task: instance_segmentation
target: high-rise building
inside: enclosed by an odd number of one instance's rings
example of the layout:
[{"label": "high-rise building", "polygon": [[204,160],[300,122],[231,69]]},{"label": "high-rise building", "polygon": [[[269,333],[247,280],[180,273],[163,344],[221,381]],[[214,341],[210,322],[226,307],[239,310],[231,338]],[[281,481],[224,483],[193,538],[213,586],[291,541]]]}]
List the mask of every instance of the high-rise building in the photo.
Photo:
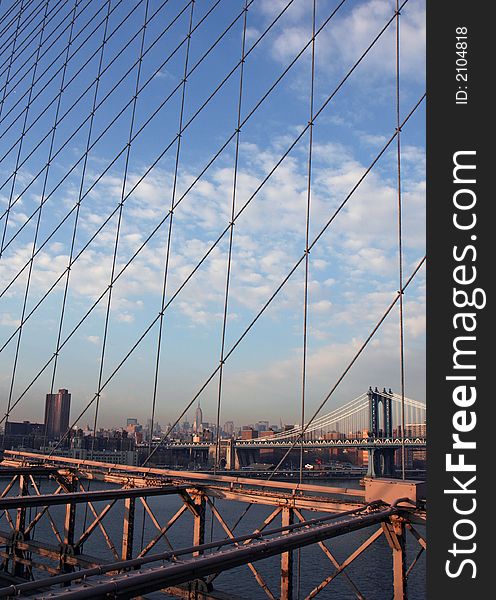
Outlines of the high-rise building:
[{"label": "high-rise building", "polygon": [[193,425],[193,432],[196,433],[201,433],[202,429],[203,429],[202,424],[203,417],[202,412],[202,410],[200,406],[200,402],[198,402],[198,405],[195,412],[195,417]]},{"label": "high-rise building", "polygon": [[269,421],[259,421],[255,424],[254,428],[256,431],[261,432],[268,431],[269,427]]},{"label": "high-rise building", "polygon": [[46,394],[45,413],[45,417],[44,421],[46,434],[49,438],[59,437],[65,434],[69,427],[70,411],[71,395],[67,389],[59,389],[58,393]]},{"label": "high-rise building", "polygon": [[224,432],[230,436],[234,435],[234,422],[232,421],[226,421],[223,428]]}]

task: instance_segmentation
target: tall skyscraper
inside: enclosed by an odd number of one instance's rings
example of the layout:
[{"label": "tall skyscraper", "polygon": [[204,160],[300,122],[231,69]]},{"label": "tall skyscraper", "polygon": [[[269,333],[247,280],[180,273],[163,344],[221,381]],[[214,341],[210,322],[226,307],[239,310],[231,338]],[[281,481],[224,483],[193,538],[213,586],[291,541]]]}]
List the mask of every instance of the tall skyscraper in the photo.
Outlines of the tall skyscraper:
[{"label": "tall skyscraper", "polygon": [[48,438],[61,437],[59,436],[64,435],[69,427],[70,411],[71,395],[67,389],[59,389],[58,393],[50,394],[46,394],[45,413],[45,418],[44,422]]},{"label": "tall skyscraper", "polygon": [[203,419],[202,414],[202,410],[200,406],[200,402],[198,402],[198,405],[195,412],[195,421],[194,419],[193,429],[194,433],[201,433],[202,429],[202,421]]}]

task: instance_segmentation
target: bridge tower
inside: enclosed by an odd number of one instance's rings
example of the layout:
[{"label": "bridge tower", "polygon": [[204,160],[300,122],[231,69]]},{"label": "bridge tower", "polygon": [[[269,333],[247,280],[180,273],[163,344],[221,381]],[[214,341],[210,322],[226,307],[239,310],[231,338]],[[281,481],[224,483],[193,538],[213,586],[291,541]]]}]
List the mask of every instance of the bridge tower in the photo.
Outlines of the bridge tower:
[{"label": "bridge tower", "polygon": [[236,470],[236,455],[235,440],[233,436],[227,441],[226,450],[226,467],[225,465],[226,470]]},{"label": "bridge tower", "polygon": [[[391,389],[388,393],[385,388],[380,393],[377,387],[373,391],[370,386],[368,393],[369,403],[369,437],[374,438],[391,439],[393,436],[392,413],[392,394]],[[394,448],[370,448],[369,453],[368,470],[367,477],[392,477],[394,474]],[[381,421],[381,408],[382,410],[382,424]]]}]

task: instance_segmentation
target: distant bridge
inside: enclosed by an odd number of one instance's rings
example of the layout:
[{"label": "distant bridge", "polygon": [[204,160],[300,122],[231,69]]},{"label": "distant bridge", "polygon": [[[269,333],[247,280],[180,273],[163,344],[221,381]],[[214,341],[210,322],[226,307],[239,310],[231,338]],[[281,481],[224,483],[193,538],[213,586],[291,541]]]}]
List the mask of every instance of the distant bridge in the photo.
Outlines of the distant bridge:
[{"label": "distant bridge", "polygon": [[[310,440],[305,440],[299,443],[299,448],[302,444],[304,448],[349,447],[368,449],[385,446],[398,448],[403,445],[410,447],[422,448],[426,447],[426,437],[404,438],[375,438],[367,437],[364,438],[322,439]],[[293,443],[289,440],[277,440],[270,438],[260,438],[262,439],[244,440],[237,439],[233,441],[237,447],[246,448],[265,448],[269,449],[276,448],[286,449],[292,447]],[[171,441],[164,444],[166,447],[180,449],[208,449],[216,446],[215,442],[191,442]],[[232,440],[222,440],[227,445]]]},{"label": "distant bridge", "polygon": [[[361,395],[331,412],[302,426],[298,425],[285,431],[249,439],[229,439],[221,441],[227,469],[234,469],[258,461],[257,449],[282,449],[289,450],[296,447],[307,449],[330,448],[354,448],[369,451],[369,476],[394,475],[394,451],[400,448],[421,449],[426,448],[426,407],[422,402],[401,396],[390,391],[369,388],[368,392]],[[166,448],[175,449],[207,451],[214,456],[217,445],[215,441],[196,441],[164,440],[160,443]],[[406,409],[402,418],[402,403]]]}]

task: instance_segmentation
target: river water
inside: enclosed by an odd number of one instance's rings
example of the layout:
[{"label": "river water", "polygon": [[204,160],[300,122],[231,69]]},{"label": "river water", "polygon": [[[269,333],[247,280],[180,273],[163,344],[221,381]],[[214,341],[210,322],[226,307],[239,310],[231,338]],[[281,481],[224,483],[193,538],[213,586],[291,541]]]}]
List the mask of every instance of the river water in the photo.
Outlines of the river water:
[{"label": "river water", "polygon": [[[366,600],[391,600],[393,596],[391,552],[383,535],[350,565],[346,570]],[[295,552],[294,582],[295,598],[304,598],[312,589],[336,569],[316,544],[300,550],[300,556]],[[220,574],[215,581],[215,589],[221,590],[236,599],[251,600],[266,599],[267,595],[258,584],[247,565]],[[326,545],[340,563],[346,558],[378,527],[375,526],[326,541]],[[192,517],[187,510],[168,532],[167,537],[175,549],[192,545]],[[163,526],[180,507],[182,502],[175,495],[149,498],[148,503],[158,521]],[[424,552],[408,578],[409,600],[424,600],[426,596],[425,587],[426,566]],[[143,511],[141,503],[137,501],[134,552],[148,542],[157,532],[149,515],[143,520]],[[236,529],[237,534],[242,535],[254,531],[274,508],[260,505],[252,505]],[[272,557],[254,564],[276,598],[279,594],[279,557]],[[339,574],[317,597],[344,600],[354,600],[356,596],[343,574]],[[122,531],[123,502],[119,501],[112,509],[103,523],[116,548],[120,550]],[[84,545],[84,552],[110,562],[114,559],[100,530],[96,530]],[[231,529],[248,505],[244,503],[216,500],[216,506]],[[34,538],[57,544],[48,519],[44,517],[37,525]],[[227,537],[216,520],[212,531],[209,519],[206,528],[206,541],[210,541],[211,531],[214,540]],[[420,547],[412,535],[407,536],[408,565],[413,561]],[[52,507],[51,515],[62,531],[64,507]],[[358,487],[357,480],[337,480],[328,483],[335,487]],[[82,531],[85,520],[85,508],[80,504],[77,509],[78,530]],[[43,493],[49,493],[55,490],[55,483],[44,480],[41,484]],[[152,552],[163,552],[169,549],[165,540],[161,540]],[[108,489],[109,484],[92,481],[91,490]],[[163,594],[152,593],[146,598],[164,598]],[[106,503],[95,503],[94,507],[98,513]],[[89,525],[94,516],[88,511],[85,522]],[[280,526],[280,516],[268,528]],[[425,527],[416,526],[421,534],[425,536]],[[308,518],[316,517],[316,513],[305,513]],[[6,529],[5,518],[0,528]]]}]

